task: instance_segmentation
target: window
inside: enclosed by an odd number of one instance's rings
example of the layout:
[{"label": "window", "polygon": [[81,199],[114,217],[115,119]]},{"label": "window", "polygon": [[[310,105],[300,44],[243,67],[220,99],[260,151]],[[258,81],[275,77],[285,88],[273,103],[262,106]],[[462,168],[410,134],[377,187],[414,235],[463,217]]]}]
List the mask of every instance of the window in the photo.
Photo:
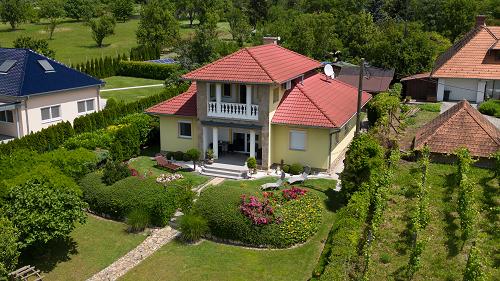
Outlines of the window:
[{"label": "window", "polygon": [[55,72],[55,70],[51,64],[46,60],[38,60],[38,62],[43,69],[44,69],[46,73]]},{"label": "window", "polygon": [[273,91],[273,103],[275,103],[279,101],[279,88],[275,88]]},{"label": "window", "polygon": [[229,84],[224,84],[223,87],[223,96],[226,97],[231,97],[231,85]]},{"label": "window", "polygon": [[79,101],[77,102],[78,112],[80,114],[94,111],[94,99],[89,99],[91,100]]},{"label": "window", "polygon": [[16,64],[16,60],[6,60],[0,64],[0,74],[7,74],[10,69]]},{"label": "window", "polygon": [[246,89],[247,91],[246,85],[240,85],[239,100],[240,103],[246,103]]},{"label": "window", "polygon": [[209,98],[211,102],[216,101],[216,84],[209,84]]},{"label": "window", "polygon": [[306,150],[306,132],[304,131],[295,131],[291,130],[289,135],[290,139],[290,150]]},{"label": "window", "polygon": [[41,108],[41,111],[42,121],[54,121],[60,119],[60,105],[56,105],[58,106],[53,106],[49,107]]},{"label": "window", "polygon": [[179,121],[179,137],[182,138],[190,138],[192,137],[191,128],[191,122],[187,121]]},{"label": "window", "polygon": [[13,115],[13,111],[9,110],[4,110],[6,111],[0,111],[0,122],[2,122],[13,123],[14,121]]}]

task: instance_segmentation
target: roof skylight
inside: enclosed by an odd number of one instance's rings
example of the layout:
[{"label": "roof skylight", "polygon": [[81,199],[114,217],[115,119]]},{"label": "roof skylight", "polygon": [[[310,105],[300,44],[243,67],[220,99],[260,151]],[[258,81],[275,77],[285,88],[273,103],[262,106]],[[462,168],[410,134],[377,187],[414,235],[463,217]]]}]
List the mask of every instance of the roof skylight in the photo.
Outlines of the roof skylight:
[{"label": "roof skylight", "polygon": [[17,60],[5,60],[0,66],[0,74],[7,74],[10,69],[15,65],[16,61]]},{"label": "roof skylight", "polygon": [[38,62],[42,67],[45,71],[46,73],[51,72],[55,72],[55,70],[51,64],[46,60],[38,60]]}]

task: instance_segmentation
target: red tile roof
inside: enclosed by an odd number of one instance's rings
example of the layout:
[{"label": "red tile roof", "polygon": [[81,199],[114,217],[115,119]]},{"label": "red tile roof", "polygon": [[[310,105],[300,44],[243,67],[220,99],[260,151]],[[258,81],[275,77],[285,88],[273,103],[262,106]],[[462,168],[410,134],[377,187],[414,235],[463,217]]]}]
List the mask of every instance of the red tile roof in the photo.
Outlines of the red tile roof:
[{"label": "red tile roof", "polygon": [[470,31],[464,38],[456,43],[441,56],[436,62],[435,68],[432,73],[432,77],[439,78],[468,78],[491,79],[500,79],[500,62],[491,57],[490,52],[499,45],[500,33],[500,26],[479,26]]},{"label": "red tile roof", "polygon": [[500,131],[466,101],[461,101],[445,112],[440,115],[424,126],[417,132],[413,143],[414,149],[421,149],[426,143],[432,152],[445,154],[454,153],[458,148],[467,147],[473,156],[488,157],[493,153],[500,149]]},{"label": "red tile roof", "polygon": [[[280,103],[272,119],[272,123],[279,124],[333,128],[340,128],[357,112],[357,88],[337,80],[326,79],[326,76],[322,74],[316,74],[304,80],[303,85],[299,83],[292,88],[285,96]],[[365,105],[371,99],[371,95],[363,91],[362,104]]]},{"label": "red tile roof", "polygon": [[430,78],[430,72],[425,72],[423,73],[416,74],[406,77],[402,78],[400,81],[402,82],[411,80],[420,79],[426,79]]},{"label": "red tile roof", "polygon": [[196,84],[197,83],[193,82],[187,91],[179,95],[151,107],[146,110],[147,113],[162,115],[169,115],[192,116],[197,116],[196,92],[197,90]]},{"label": "red tile roof", "polygon": [[259,46],[244,48],[234,53],[193,71],[184,75],[183,79],[195,81],[209,81],[230,82],[253,83],[282,83],[321,66],[319,62],[275,44],[268,44]]}]

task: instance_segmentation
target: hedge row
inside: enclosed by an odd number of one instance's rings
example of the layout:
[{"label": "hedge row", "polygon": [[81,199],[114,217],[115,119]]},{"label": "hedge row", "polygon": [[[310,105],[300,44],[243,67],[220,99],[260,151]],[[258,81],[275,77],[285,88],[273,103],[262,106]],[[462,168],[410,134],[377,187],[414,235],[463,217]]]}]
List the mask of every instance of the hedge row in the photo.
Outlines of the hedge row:
[{"label": "hedge row", "polygon": [[166,225],[177,209],[180,208],[185,211],[192,206],[193,192],[187,189],[178,187],[170,187],[166,188],[157,184],[154,178],[141,179],[137,177],[128,177],[115,183],[110,186],[106,186],[102,181],[102,173],[96,172],[87,175],[79,182],[83,192],[84,201],[88,203],[91,210],[96,213],[106,215],[112,218],[122,220],[126,218],[128,214],[134,210],[143,210],[148,213],[151,224],[157,226],[162,226]]},{"label": "hedge row", "polygon": [[116,75],[118,71],[119,67],[119,62],[123,59],[127,59],[125,54],[121,56],[113,57],[107,56],[103,58],[96,58],[88,60],[83,63],[70,66],[79,71],[98,78],[104,78]]},{"label": "hedge row", "polygon": [[159,47],[154,47],[148,46],[140,45],[132,48],[130,52],[130,60],[135,61],[143,61],[150,60],[159,59],[161,54],[161,48]]},{"label": "hedge row", "polygon": [[161,64],[149,62],[127,61],[120,61],[118,71],[118,75],[123,76],[137,77],[151,79],[162,80],[171,79],[175,79],[179,77],[181,73],[182,67],[178,64]]},{"label": "hedge row", "polygon": [[370,204],[370,194],[368,190],[357,192],[353,194],[348,204],[337,212],[336,218],[323,252],[321,259],[314,271],[313,278],[319,278],[319,280],[349,280],[349,270],[352,260],[358,256],[358,248],[359,244],[362,239],[364,231],[364,226],[368,215]]}]

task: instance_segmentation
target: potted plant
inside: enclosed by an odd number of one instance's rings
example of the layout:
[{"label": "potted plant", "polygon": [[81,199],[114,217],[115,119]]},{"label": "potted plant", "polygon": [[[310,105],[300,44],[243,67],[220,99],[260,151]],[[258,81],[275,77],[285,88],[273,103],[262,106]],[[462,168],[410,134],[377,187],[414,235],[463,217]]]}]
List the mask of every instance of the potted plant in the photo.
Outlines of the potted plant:
[{"label": "potted plant", "polygon": [[257,162],[255,158],[253,157],[249,157],[247,160],[247,166],[249,170],[250,174],[252,174],[256,172],[257,164]]},{"label": "potted plant", "polygon": [[213,164],[214,160],[214,153],[212,149],[208,149],[206,153],[206,160],[207,164]]}]

